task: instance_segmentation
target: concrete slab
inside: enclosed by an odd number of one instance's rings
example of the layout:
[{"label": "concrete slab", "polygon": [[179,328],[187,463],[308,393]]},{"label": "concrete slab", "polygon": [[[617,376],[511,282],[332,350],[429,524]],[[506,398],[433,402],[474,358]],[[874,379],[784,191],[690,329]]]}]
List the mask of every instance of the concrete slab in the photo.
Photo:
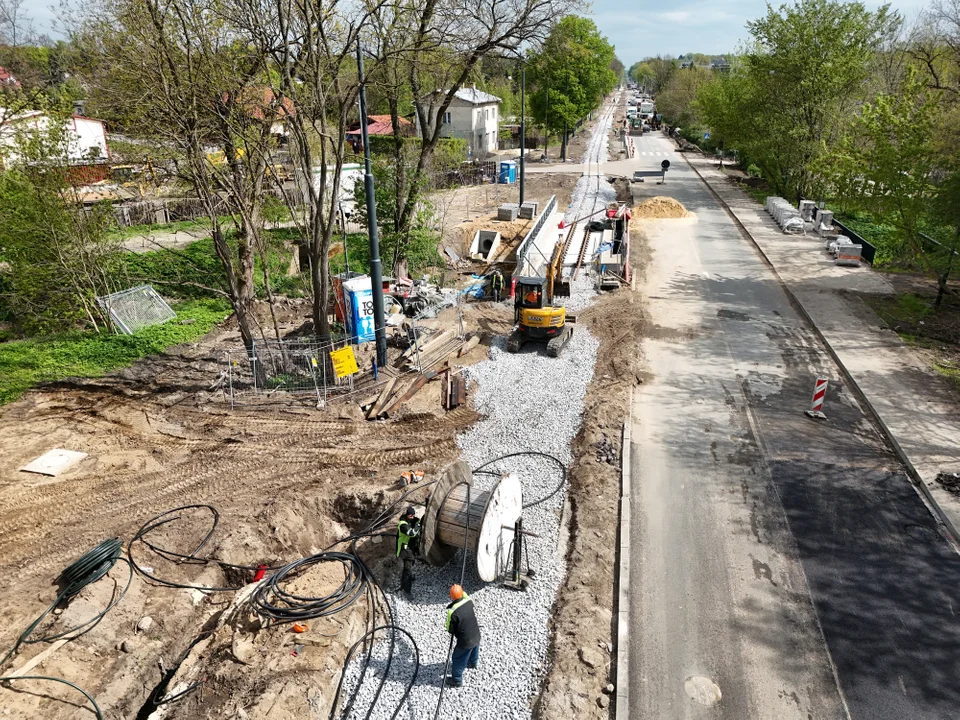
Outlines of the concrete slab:
[{"label": "concrete slab", "polygon": [[20,469],[24,472],[33,473],[51,477],[56,477],[72,468],[87,457],[87,453],[57,448],[50,450]]}]

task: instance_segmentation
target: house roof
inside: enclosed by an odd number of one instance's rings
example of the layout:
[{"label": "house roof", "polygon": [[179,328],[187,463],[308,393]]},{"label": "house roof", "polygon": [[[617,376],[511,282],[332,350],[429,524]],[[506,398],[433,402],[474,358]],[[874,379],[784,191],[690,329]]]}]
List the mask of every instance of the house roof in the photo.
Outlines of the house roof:
[{"label": "house roof", "polygon": [[0,66],[0,85],[7,85],[19,88],[21,84],[14,75],[4,68]]},{"label": "house roof", "polygon": [[[391,115],[368,115],[368,135],[393,135],[393,129]],[[402,135],[405,130],[409,130],[408,126],[412,127],[412,122],[400,116],[398,119]],[[354,123],[355,127],[351,126],[351,129],[346,132],[347,135],[357,135],[361,134],[360,123]]]},{"label": "house roof", "polygon": [[462,88],[455,93],[455,97],[460,100],[476,105],[495,103],[500,103],[501,99],[491,94],[472,88]]},{"label": "house roof", "polygon": [[[239,94],[236,101],[242,105],[250,117],[257,120],[274,122],[285,117],[292,117],[296,115],[296,109],[291,99],[286,97],[279,99],[271,88],[263,86],[244,88]],[[228,95],[224,93],[224,101]]]}]

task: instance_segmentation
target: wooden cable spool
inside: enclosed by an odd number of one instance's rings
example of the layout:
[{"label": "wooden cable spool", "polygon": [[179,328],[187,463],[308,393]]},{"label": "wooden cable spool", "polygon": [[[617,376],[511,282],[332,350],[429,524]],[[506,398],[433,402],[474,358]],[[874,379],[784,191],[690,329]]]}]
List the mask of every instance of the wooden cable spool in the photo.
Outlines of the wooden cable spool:
[{"label": "wooden cable spool", "polygon": [[448,563],[466,540],[466,548],[473,553],[479,577],[486,582],[494,582],[506,560],[507,549],[512,538],[512,528],[522,514],[522,490],[519,478],[510,474],[501,477],[490,490],[480,492],[474,491],[472,474],[467,464],[459,461],[449,467],[440,478],[429,500],[425,514],[421,539],[421,555],[430,564],[439,567]]}]

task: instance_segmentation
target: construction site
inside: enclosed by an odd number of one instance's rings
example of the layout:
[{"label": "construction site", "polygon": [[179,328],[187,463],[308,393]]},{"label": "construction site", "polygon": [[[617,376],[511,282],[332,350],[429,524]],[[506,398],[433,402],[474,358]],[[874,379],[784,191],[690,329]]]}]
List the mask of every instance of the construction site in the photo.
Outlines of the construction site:
[{"label": "construction site", "polygon": [[[616,190],[602,172],[620,105],[611,101],[599,112],[583,149],[583,173],[544,200],[477,207],[456,229],[446,250],[455,281],[435,287],[402,288],[406,297],[387,307],[388,363],[373,369],[374,342],[318,342],[300,333],[310,305],[293,297],[278,306],[285,342],[257,347],[249,358],[230,319],[195,344],[180,346],[101,379],[60,381],[29,392],[0,413],[0,551],[0,564],[11,581],[0,592],[0,609],[7,655],[0,693],[0,715],[12,718],[429,718],[608,717],[610,709],[616,521],[618,492],[621,430],[628,389],[643,379],[637,344],[644,316],[631,282],[643,255],[641,234],[630,226],[632,198],[621,182]],[[482,633],[480,661],[461,688],[444,688],[451,640],[444,627],[449,587],[459,582],[473,599]],[[401,593],[396,520],[411,505],[424,526],[411,594]],[[345,374],[329,357],[347,348],[357,366]],[[533,179],[541,199],[551,177]],[[339,292],[349,301],[352,290],[348,279]],[[490,284],[503,277],[498,300]]]}]

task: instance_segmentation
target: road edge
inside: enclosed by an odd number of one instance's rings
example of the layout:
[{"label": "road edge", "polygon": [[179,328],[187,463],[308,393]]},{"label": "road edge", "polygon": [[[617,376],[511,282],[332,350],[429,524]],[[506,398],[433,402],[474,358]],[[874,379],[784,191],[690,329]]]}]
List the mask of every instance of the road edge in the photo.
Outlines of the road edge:
[{"label": "road edge", "polygon": [[763,249],[725,201],[684,152],[684,160],[719,203],[728,215],[756,249],[774,274],[779,284],[794,306],[812,328],[845,379],[856,394],[859,401],[863,403],[885,439],[906,469],[913,485],[917,488],[936,518],[945,530],[946,539],[955,552],[960,553],[960,533],[949,516],[941,507],[930,492],[921,476],[877,410],[808,312],[802,302],[783,279],[774,264]]},{"label": "road edge", "polygon": [[617,577],[618,592],[617,611],[617,642],[615,720],[629,720],[630,716],[629,645],[630,609],[630,565],[631,507],[631,472],[632,466],[631,447],[632,439],[631,435],[633,396],[633,387],[628,392],[628,407],[622,430],[620,511],[619,526],[619,561]]}]

